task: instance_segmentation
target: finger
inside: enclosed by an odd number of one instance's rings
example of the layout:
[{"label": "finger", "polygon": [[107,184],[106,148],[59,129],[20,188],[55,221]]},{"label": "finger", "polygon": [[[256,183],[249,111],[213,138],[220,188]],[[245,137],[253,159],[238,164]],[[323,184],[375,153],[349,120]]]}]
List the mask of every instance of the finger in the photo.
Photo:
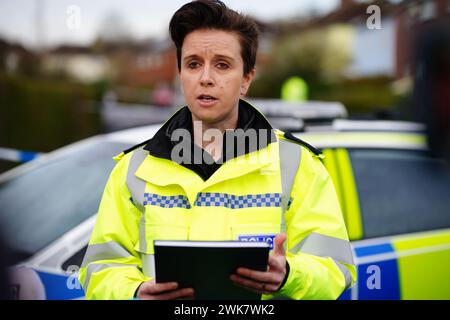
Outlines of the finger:
[{"label": "finger", "polygon": [[255,288],[255,283],[252,283],[252,281],[235,275],[232,278],[233,283],[237,286],[246,290],[260,294],[270,294],[276,290],[272,291],[269,290],[272,290],[277,286],[265,284],[264,289],[261,283],[258,284],[258,288]]},{"label": "finger", "polygon": [[257,282],[250,279],[244,278],[234,274],[230,276],[230,278],[234,283],[246,288],[251,289],[262,292],[272,292],[276,291],[279,286],[279,282],[278,284],[272,284]]},{"label": "finger", "polygon": [[278,283],[282,280],[280,280],[281,276],[278,276],[276,273],[272,272],[265,272],[247,269],[245,268],[238,268],[237,271],[238,275],[239,275],[243,276],[252,280],[255,280],[259,282],[272,283]]},{"label": "finger", "polygon": [[268,264],[270,272],[271,271],[277,271],[282,272],[283,270],[283,260],[280,259],[280,257],[269,256]]},{"label": "finger", "polygon": [[146,282],[143,288],[142,289],[142,293],[151,295],[154,294],[158,294],[162,292],[171,291],[172,291],[178,288],[178,283],[174,282],[162,283]]},{"label": "finger", "polygon": [[277,235],[274,240],[274,248],[273,255],[280,255],[285,256],[285,254],[284,243],[286,239],[286,235],[285,233],[281,233]]},{"label": "finger", "polygon": [[258,282],[245,278],[239,276],[234,274],[233,273],[230,277],[230,279],[234,282],[243,286],[257,290],[261,290],[262,286],[262,284]]}]

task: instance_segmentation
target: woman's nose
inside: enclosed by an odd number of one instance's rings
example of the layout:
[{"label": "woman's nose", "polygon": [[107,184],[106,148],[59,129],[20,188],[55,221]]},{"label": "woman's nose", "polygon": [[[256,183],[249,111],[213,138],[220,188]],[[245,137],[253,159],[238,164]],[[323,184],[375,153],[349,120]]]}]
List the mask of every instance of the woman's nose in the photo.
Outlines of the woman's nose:
[{"label": "woman's nose", "polygon": [[203,69],[200,80],[200,84],[203,86],[211,86],[215,83],[214,82],[211,75],[210,68],[206,66]]}]

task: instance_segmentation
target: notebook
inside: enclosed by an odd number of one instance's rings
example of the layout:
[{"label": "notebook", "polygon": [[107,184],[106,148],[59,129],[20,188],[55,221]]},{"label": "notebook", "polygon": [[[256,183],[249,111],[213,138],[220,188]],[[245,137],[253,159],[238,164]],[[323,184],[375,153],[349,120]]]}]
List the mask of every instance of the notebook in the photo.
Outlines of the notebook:
[{"label": "notebook", "polygon": [[267,270],[267,264],[270,247],[269,243],[261,242],[227,241],[208,242],[200,241],[154,241],[155,257],[155,274],[157,283],[170,282],[178,282],[180,288],[195,288],[195,299],[214,300],[261,300],[260,295],[236,286],[230,279],[230,275],[235,272],[238,267],[244,267],[255,270],[263,271]]}]

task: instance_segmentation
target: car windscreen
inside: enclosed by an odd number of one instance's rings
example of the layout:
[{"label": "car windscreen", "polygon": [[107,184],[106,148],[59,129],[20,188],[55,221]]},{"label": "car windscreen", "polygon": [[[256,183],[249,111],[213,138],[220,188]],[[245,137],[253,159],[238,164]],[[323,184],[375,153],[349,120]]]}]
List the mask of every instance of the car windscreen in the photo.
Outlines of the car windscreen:
[{"label": "car windscreen", "polygon": [[428,153],[423,151],[399,150],[373,150],[355,149],[349,151],[358,193],[364,232],[364,238],[369,238],[439,229],[450,228],[450,166],[448,162],[430,157]]},{"label": "car windscreen", "polygon": [[121,143],[93,141],[82,146],[77,147],[63,155],[45,162],[38,163],[27,171],[0,183],[0,214],[1,232],[15,255],[15,260],[27,258],[75,227],[97,212],[105,184],[115,163],[112,157],[131,145]]}]

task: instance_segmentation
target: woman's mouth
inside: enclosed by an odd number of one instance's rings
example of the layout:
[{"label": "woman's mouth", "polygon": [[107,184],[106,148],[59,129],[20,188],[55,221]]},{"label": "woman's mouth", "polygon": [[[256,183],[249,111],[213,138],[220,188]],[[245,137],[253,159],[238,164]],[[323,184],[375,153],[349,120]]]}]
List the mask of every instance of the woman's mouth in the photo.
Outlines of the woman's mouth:
[{"label": "woman's mouth", "polygon": [[204,94],[197,96],[197,102],[203,107],[208,107],[212,106],[218,102],[218,99],[212,96],[208,95],[202,95]]}]

